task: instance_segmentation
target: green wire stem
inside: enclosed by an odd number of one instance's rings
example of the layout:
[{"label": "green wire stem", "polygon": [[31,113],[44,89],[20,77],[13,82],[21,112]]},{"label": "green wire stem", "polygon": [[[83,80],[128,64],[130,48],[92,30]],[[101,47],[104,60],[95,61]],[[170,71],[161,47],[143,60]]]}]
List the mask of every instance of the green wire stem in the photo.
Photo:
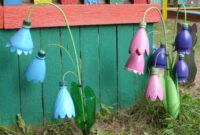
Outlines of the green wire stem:
[{"label": "green wire stem", "polygon": [[64,73],[62,80],[64,81],[65,80],[65,76],[66,76],[71,73],[73,75],[77,78],[78,78],[76,74],[72,71],[68,71]]},{"label": "green wire stem", "polygon": [[[176,16],[174,27],[173,39],[175,40],[172,41],[175,41],[176,34],[177,32],[177,27],[179,14],[181,6],[179,6],[177,11]],[[186,8],[184,4],[182,4],[182,5],[184,9],[184,24],[187,24],[187,15]]]},{"label": "green wire stem", "polygon": [[150,10],[155,9],[159,14],[161,18],[162,23],[164,31],[164,33],[165,45],[167,45],[167,37],[166,26],[164,20],[163,16],[162,18],[162,13],[160,11],[157,7],[151,7],[147,9],[143,15],[142,23],[143,22],[145,22],[145,19],[146,15]]},{"label": "green wire stem", "polygon": [[167,74],[170,75],[170,70],[169,72],[170,67],[171,63],[170,65],[171,62],[169,56],[169,54],[167,46],[167,35],[166,26],[164,20],[164,19],[161,12],[160,11],[157,7],[151,7],[147,9],[143,15],[142,23],[145,23],[145,18],[147,14],[149,11],[154,9],[155,10],[159,13],[161,20],[164,32],[164,43],[166,44],[164,44],[166,47],[167,61],[167,72],[168,70]]},{"label": "green wire stem", "polygon": [[[75,44],[72,34],[67,18],[65,14],[62,9],[58,6],[50,2],[42,2],[35,4],[30,8],[28,13],[27,20],[30,20],[30,17],[33,10],[36,6],[43,5],[50,5],[56,8],[60,11],[63,16],[65,22],[68,29],[68,30],[72,44],[75,57],[76,61],[77,72],[78,80],[79,84],[82,84],[81,75],[80,70],[78,57]],[[80,88],[81,100],[82,104],[81,105],[83,112],[84,113],[83,116],[84,121],[86,121],[85,115],[84,104],[82,88]]]},{"label": "green wire stem", "polygon": [[[175,41],[177,30],[178,19],[181,6],[183,6],[184,12],[184,24],[188,25],[187,24],[187,15],[186,8],[184,4],[183,4],[179,6],[177,12],[175,21],[174,26],[173,41],[175,44]],[[171,56],[172,54],[172,67],[174,65],[177,55],[176,55],[172,52]],[[175,47],[175,45],[173,48],[174,51]]]},{"label": "green wire stem", "polygon": [[[73,65],[76,70],[76,66],[70,53],[67,49],[60,45],[56,44],[48,44],[48,46],[56,46],[62,48],[66,53],[69,57],[71,62],[72,62]],[[77,79],[78,79],[78,78],[77,77]]]}]

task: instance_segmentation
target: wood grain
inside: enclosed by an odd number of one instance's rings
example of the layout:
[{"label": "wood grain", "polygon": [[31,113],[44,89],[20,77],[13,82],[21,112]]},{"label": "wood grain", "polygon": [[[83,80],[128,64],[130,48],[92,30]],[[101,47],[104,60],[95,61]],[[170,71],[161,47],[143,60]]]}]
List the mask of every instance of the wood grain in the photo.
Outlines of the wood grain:
[{"label": "wood grain", "polygon": [[[148,7],[153,6],[160,8],[160,5],[154,4],[129,4],[119,5],[121,4],[115,5],[102,4],[98,5],[60,5],[67,17],[71,26],[88,25],[92,25],[115,24],[122,24],[139,23],[141,20],[144,12]],[[33,11],[31,18],[32,24],[32,28],[41,27],[50,27],[65,26],[65,23],[61,14],[58,10],[52,7],[48,6],[39,6],[41,7],[36,7]],[[30,7],[29,5],[24,5],[22,6],[5,6],[3,7],[4,11],[4,28],[7,29],[11,29],[20,28],[24,19],[26,18],[28,11]],[[146,19],[147,22],[159,22],[160,20],[159,14],[155,11],[150,11],[147,16]]]}]

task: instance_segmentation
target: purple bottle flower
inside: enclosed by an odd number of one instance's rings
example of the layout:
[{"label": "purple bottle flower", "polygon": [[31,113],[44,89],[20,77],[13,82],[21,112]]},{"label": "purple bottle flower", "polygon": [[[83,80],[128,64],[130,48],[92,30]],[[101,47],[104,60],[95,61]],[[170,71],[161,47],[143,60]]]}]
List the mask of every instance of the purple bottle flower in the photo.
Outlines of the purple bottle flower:
[{"label": "purple bottle flower", "polygon": [[182,26],[182,30],[180,31],[176,37],[175,42],[175,50],[179,52],[177,53],[188,54],[190,53],[190,48],[192,44],[192,37],[189,31],[188,30],[188,24],[183,24]]},{"label": "purple bottle flower", "polygon": [[165,53],[166,55],[166,50],[165,45],[161,44],[160,46],[161,47],[157,49],[153,54],[151,58],[151,63],[153,67],[161,69],[164,69],[166,65],[166,58]]},{"label": "purple bottle flower", "polygon": [[179,59],[174,66],[173,71],[173,75],[176,76],[176,74],[178,78],[178,82],[184,82],[184,84],[187,80],[187,78],[189,74],[189,70],[187,65],[185,61],[184,60],[184,55],[183,54],[179,54]]}]

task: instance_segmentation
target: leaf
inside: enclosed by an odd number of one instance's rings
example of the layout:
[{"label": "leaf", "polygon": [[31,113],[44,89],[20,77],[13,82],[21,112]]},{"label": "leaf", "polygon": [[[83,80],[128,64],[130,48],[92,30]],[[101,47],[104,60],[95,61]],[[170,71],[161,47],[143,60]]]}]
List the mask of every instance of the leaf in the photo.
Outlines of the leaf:
[{"label": "leaf", "polygon": [[166,94],[168,112],[173,118],[177,118],[178,114],[179,114],[180,104],[179,98],[176,87],[174,83],[174,82],[170,76],[166,76],[165,78]]},{"label": "leaf", "polygon": [[70,91],[75,107],[75,114],[76,112],[75,121],[77,126],[82,130],[86,129],[85,128],[84,119],[84,113],[81,104],[82,104],[80,91],[81,91],[80,87],[79,89],[76,83],[74,82],[72,82],[71,85]]},{"label": "leaf", "polygon": [[[72,98],[74,102],[76,115],[75,120],[76,124],[82,131],[84,135],[88,135],[90,131],[91,126],[93,125],[95,121],[96,105],[96,98],[94,93],[92,89],[88,86],[82,91],[82,89],[80,88],[78,88],[77,84],[74,82],[72,82],[70,91]],[[83,96],[84,96],[83,101],[84,105],[82,108],[82,97],[80,96]],[[81,95],[81,91],[82,93],[82,95]]]},{"label": "leaf", "polygon": [[95,121],[96,107],[96,97],[91,87],[87,86],[84,88],[85,102],[85,110],[87,114],[86,116],[88,117],[86,117],[87,123],[87,128],[90,129],[92,125],[93,125]]},{"label": "leaf", "polygon": [[167,101],[166,92],[165,79],[163,75],[161,74],[160,73],[159,78],[162,86],[163,92],[163,101],[162,102],[165,112],[168,112],[167,105]]},{"label": "leaf", "polygon": [[25,123],[20,114],[17,114],[17,122],[16,120],[17,124],[17,125],[21,131],[25,134],[26,132],[26,127]]}]

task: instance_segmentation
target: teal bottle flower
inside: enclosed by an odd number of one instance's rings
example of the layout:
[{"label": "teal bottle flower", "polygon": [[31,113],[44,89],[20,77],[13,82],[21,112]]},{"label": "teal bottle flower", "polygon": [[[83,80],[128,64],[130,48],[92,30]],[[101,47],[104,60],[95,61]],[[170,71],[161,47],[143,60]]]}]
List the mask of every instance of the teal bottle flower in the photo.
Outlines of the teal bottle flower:
[{"label": "teal bottle flower", "polygon": [[41,49],[38,53],[38,57],[37,55],[28,66],[24,74],[26,78],[28,81],[39,82],[43,82],[45,78],[46,72],[45,56],[45,52],[42,50]]},{"label": "teal bottle flower", "polygon": [[73,101],[70,94],[69,93],[67,89],[67,87],[65,83],[66,82],[60,82],[60,89],[55,102],[54,107],[54,112],[53,117],[56,118],[70,118],[75,117],[75,110]]},{"label": "teal bottle flower", "polygon": [[10,47],[10,51],[13,52],[17,51],[17,54],[20,55],[22,54],[22,51],[25,55],[30,54],[31,54],[33,49],[33,43],[30,31],[30,28],[31,22],[27,20],[24,20],[23,25],[17,33],[10,39],[6,45],[6,47]]}]

